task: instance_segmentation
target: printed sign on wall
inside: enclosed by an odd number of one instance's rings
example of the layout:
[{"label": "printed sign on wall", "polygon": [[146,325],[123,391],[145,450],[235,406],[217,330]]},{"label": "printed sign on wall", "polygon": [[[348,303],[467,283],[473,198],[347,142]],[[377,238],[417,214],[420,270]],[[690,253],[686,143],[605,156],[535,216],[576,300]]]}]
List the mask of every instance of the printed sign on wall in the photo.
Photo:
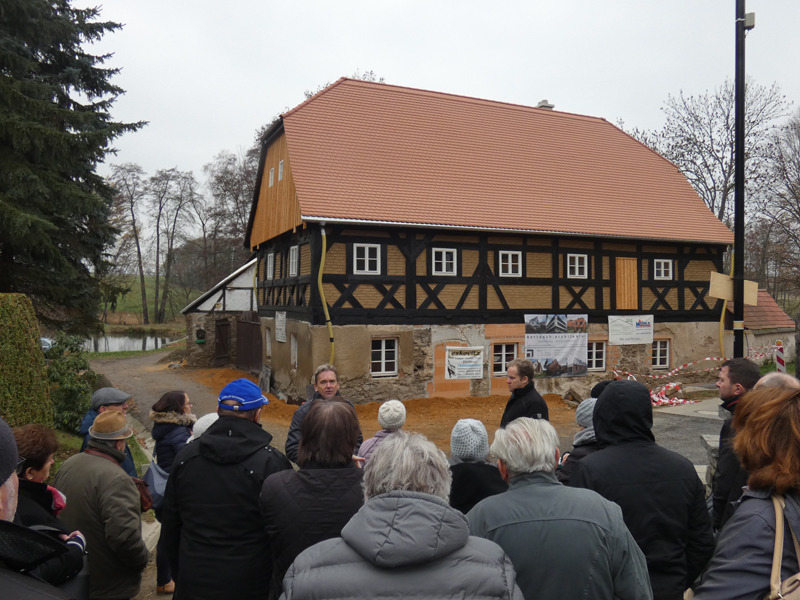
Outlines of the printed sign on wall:
[{"label": "printed sign on wall", "polygon": [[527,314],[525,318],[525,357],[533,362],[536,377],[566,377],[586,375],[588,354],[588,314]]},{"label": "printed sign on wall", "polygon": [[277,311],[275,314],[275,337],[276,341],[281,342],[286,342],[286,311]]},{"label": "printed sign on wall", "polygon": [[446,379],[483,379],[483,347],[446,347]]},{"label": "printed sign on wall", "polygon": [[646,344],[652,344],[653,340],[653,315],[631,315],[627,316],[608,316],[609,338],[609,345],[615,345]]}]

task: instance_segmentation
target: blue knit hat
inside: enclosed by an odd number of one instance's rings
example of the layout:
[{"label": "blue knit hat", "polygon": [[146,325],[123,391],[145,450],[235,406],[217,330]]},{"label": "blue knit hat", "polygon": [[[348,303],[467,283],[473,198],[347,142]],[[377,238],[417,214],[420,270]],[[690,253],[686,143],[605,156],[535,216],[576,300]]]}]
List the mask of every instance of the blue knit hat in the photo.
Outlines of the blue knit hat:
[{"label": "blue knit hat", "polygon": [[[259,386],[246,379],[242,378],[234,381],[226,385],[220,393],[218,401],[218,406],[224,410],[243,411],[253,410],[269,403],[259,387]],[[223,404],[224,401],[235,401],[241,404],[233,405]]]}]

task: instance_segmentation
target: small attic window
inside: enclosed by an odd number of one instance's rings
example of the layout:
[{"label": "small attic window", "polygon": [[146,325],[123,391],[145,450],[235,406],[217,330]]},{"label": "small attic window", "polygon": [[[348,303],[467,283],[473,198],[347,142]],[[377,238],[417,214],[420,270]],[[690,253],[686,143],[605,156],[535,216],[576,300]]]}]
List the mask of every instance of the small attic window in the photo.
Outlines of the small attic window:
[{"label": "small attic window", "polygon": [[274,167],[270,169],[269,176],[269,187],[273,187],[274,183]]},{"label": "small attic window", "polygon": [[279,163],[278,180],[278,181],[282,181],[283,180],[284,170],[284,162],[282,159]]}]

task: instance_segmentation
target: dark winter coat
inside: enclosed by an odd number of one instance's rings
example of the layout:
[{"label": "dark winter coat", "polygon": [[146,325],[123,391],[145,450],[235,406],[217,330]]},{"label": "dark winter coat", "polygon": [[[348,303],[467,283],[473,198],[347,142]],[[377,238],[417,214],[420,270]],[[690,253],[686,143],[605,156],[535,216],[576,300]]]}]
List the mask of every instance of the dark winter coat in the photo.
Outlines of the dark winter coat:
[{"label": "dark winter coat", "polygon": [[[96,409],[90,409],[85,415],[81,423],[80,432],[84,437],[80,450],[83,452],[86,448],[91,439],[89,431],[99,413]],[[125,454],[121,466],[126,473],[133,477],[138,477],[136,467],[129,447],[126,445]]]},{"label": "dark winter coat", "polygon": [[260,506],[265,519],[273,558],[273,571],[269,597],[277,599],[281,593],[283,577],[295,558],[305,549],[321,541],[340,536],[342,528],[363,504],[363,491],[361,487],[364,472],[353,464],[346,468],[325,468],[305,467],[296,472],[292,470],[283,471],[270,476],[265,480],[260,497]]},{"label": "dark winter coat", "polygon": [[510,398],[506,406],[501,419],[500,427],[504,427],[509,423],[517,418],[524,417],[549,420],[549,414],[547,405],[545,401],[535,388],[532,381],[524,387],[513,390]]},{"label": "dark winter coat", "polygon": [[648,390],[641,384],[630,381],[615,381],[608,386],[597,401],[593,418],[596,439],[601,449],[580,460],[569,485],[592,489],[621,507],[625,522],[646,557],[655,600],[677,600],[703,570],[712,553],[714,542],[705,501],[704,487],[691,463],[684,457],[656,445],[652,432],[652,408]]},{"label": "dark winter coat", "polygon": [[[53,509],[53,497],[52,492],[46,484],[37,482],[19,479],[18,501],[15,522],[49,536],[61,544],[60,534],[67,534],[71,533],[57,517]],[[42,579],[55,585],[59,585],[75,576],[84,567],[84,548],[78,539],[66,544],[67,551],[55,556],[38,567],[35,574]]]},{"label": "dark winter coat", "polygon": [[[775,512],[769,491],[746,491],[739,506],[723,529],[717,541],[717,547],[699,586],[695,590],[694,600],[762,600],[770,590],[770,581],[775,535]],[[789,530],[785,523],[784,532],[783,553],[780,579],[784,579],[798,572],[798,561]],[[785,519],[797,535],[800,535],[800,498],[793,494],[786,495]]]},{"label": "dark winter coat", "polygon": [[[311,400],[309,400],[296,409],[291,421],[285,445],[285,454],[292,462],[297,463],[298,457],[298,448],[301,437],[300,432],[302,422],[311,407],[313,402],[322,398],[316,391]],[[354,449],[354,454],[357,454],[363,439],[361,432],[359,432],[357,443]],[[352,407],[353,403],[346,399],[337,393],[335,397],[335,401],[343,401],[348,402]]]},{"label": "dark winter coat", "polygon": [[450,466],[452,477],[452,482],[449,501],[451,506],[465,514],[484,498],[504,492],[508,489],[508,485],[502,478],[498,469],[495,465],[482,461],[480,462],[458,462]]},{"label": "dark winter coat", "polygon": [[516,575],[510,560],[494,542],[470,536],[466,517],[438,497],[414,492],[394,491],[371,498],[342,530],[341,537],[324,541],[311,547],[299,555],[287,573],[283,583],[283,597],[287,600],[330,599],[346,599],[467,598],[524,600],[515,582]]},{"label": "dark winter coat", "polygon": [[169,472],[176,455],[186,444],[191,435],[192,427],[196,421],[196,415],[172,412],[156,412],[150,411],[150,418],[154,423],[151,434],[156,443],[154,452],[156,461],[160,467]]},{"label": "dark winter coat", "polygon": [[741,463],[733,448],[733,442],[735,431],[732,426],[732,417],[739,399],[733,398],[723,402],[723,407],[731,413],[731,418],[725,420],[720,430],[718,459],[712,482],[713,524],[715,530],[720,530],[734,512],[742,495],[742,488],[747,485],[748,475]]},{"label": "dark winter coat", "polygon": [[162,531],[176,588],[174,600],[190,599],[194,600],[227,598],[262,600],[267,596],[271,574],[271,552],[258,502],[263,481],[271,474],[292,468],[285,456],[269,445],[273,437],[252,420],[223,414],[201,437],[184,447],[175,458],[167,485],[164,501]]},{"label": "dark winter coat", "polygon": [[598,450],[600,448],[595,440],[587,443],[574,446],[569,452],[569,454],[559,466],[555,473],[558,480],[564,485],[568,485],[571,477],[575,471],[580,460]]}]

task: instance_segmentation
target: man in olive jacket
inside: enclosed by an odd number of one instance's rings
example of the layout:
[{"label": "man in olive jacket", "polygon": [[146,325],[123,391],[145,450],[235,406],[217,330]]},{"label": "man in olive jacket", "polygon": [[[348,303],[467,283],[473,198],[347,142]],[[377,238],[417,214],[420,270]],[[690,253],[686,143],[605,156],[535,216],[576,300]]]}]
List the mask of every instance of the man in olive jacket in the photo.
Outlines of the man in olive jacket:
[{"label": "man in olive jacket", "polygon": [[122,469],[121,464],[125,457],[126,441],[133,433],[121,411],[107,411],[98,415],[89,431],[91,439],[86,450],[66,460],[55,477],[54,486],[65,494],[68,499],[67,505],[59,515],[69,531],[80,530],[87,540],[88,560],[90,577],[89,596],[91,600],[118,600],[133,598],[139,591],[141,575],[148,561],[148,552],[141,534],[140,496],[130,476]]}]

